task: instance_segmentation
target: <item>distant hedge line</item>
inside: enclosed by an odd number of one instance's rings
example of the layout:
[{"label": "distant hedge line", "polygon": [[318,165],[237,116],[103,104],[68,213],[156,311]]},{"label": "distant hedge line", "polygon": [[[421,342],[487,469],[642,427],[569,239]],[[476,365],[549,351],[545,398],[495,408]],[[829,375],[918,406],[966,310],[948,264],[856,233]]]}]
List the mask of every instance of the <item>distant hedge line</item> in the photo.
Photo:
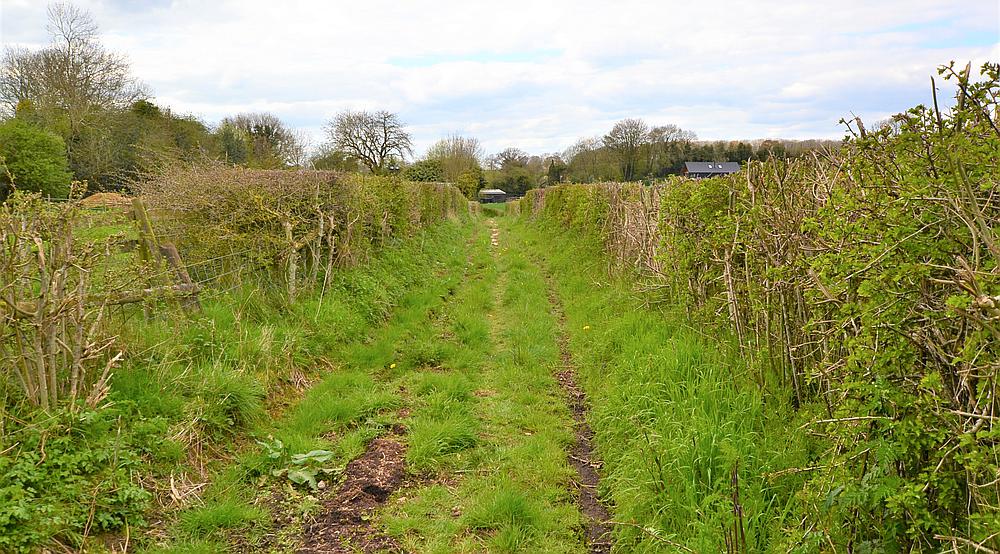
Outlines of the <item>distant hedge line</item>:
[{"label": "distant hedge line", "polygon": [[977,82],[949,65],[940,72],[959,85],[954,109],[942,112],[936,105],[917,107],[870,131],[859,120],[846,123],[851,135],[839,152],[793,161],[753,162],[739,175],[698,181],[678,179],[653,187],[631,184],[568,185],[532,191],[517,205],[523,216],[552,222],[599,238],[619,265],[637,267],[642,285],[686,306],[699,321],[728,327],[745,356],[753,359],[759,385],[770,395],[789,399],[801,429],[814,444],[808,467],[789,469],[787,475],[806,475],[792,513],[783,518],[786,546],[887,551],[1000,551],[1000,415],[997,382],[1000,368],[1000,65],[986,64]]}]

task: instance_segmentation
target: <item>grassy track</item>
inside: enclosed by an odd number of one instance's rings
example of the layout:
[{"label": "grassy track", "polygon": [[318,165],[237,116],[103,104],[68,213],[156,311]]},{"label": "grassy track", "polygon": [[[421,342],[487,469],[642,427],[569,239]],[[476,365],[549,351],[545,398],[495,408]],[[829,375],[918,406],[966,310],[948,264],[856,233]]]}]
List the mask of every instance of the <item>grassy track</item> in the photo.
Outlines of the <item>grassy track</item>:
[{"label": "grassy track", "polygon": [[[470,239],[456,242],[437,256],[437,271],[404,297],[386,325],[330,351],[333,368],[277,420],[259,425],[254,434],[262,439],[216,477],[202,504],[181,514],[172,551],[292,551],[301,546],[337,553],[340,540],[363,550],[402,549],[413,552],[585,552],[584,519],[578,509],[572,484],[576,474],[566,457],[574,438],[572,417],[555,376],[560,368],[559,322],[552,313],[546,281],[536,266],[519,249],[507,247],[505,235],[491,236],[490,220],[476,223]],[[405,457],[407,479],[357,514],[368,529],[345,526],[345,496],[359,496],[358,490],[373,488],[360,483],[351,491],[343,490],[359,479],[380,483],[379,468],[364,467],[377,457],[385,467],[396,465],[385,452]],[[293,455],[328,451],[323,462],[310,465],[322,487],[294,486],[286,479],[296,467]]]},{"label": "grassy track", "polygon": [[[418,388],[410,437],[410,469],[421,476],[415,486],[403,491],[381,520],[412,552],[584,552],[580,516],[568,487],[572,474],[564,452],[572,439],[570,416],[552,373],[559,361],[556,320],[549,313],[545,283],[535,267],[519,252],[506,246],[503,234],[492,247],[485,227],[470,256],[474,270],[457,293],[440,323],[442,341],[452,345],[431,378],[434,388],[421,399]],[[475,429],[474,439],[465,450],[428,446],[427,435],[435,436],[434,445],[455,444],[448,437],[455,429]]]},{"label": "grassy track", "polygon": [[[278,420],[258,427],[261,448],[251,448],[215,480],[204,504],[181,515],[178,551],[246,550],[282,552],[305,546],[309,551],[508,552],[603,552],[603,527],[593,525],[595,494],[579,486],[595,483],[596,475],[582,476],[586,467],[602,467],[598,495],[610,503],[616,552],[723,551],[722,535],[742,529],[752,547],[762,551],[781,524],[789,493],[758,476],[786,467],[799,448],[781,435],[765,433],[764,401],[745,380],[742,366],[689,327],[681,316],[644,307],[626,285],[608,278],[604,259],[591,247],[556,231],[501,218],[479,221],[435,256],[436,271],[405,295],[386,325],[332,350],[333,368]],[[733,470],[741,484],[742,521],[732,513]],[[316,488],[289,480],[302,468],[311,469]],[[311,454],[324,459],[300,464],[293,455]]]}]

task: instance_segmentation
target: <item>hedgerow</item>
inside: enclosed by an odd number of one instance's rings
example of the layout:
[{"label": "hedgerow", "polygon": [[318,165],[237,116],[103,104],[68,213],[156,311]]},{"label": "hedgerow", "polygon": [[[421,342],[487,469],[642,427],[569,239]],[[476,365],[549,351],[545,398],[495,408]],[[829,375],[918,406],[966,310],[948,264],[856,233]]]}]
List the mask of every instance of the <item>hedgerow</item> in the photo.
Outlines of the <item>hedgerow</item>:
[{"label": "hedgerow", "polygon": [[423,227],[468,212],[467,203],[458,188],[444,184],[411,182],[396,178],[322,171],[255,170],[236,167],[211,165],[171,168],[139,187],[150,206],[157,231],[176,243],[191,263],[207,260],[226,260],[225,272],[239,271],[243,277],[264,271],[285,281],[292,292],[300,278],[307,284],[333,269],[363,262],[374,249],[392,240],[408,236]]},{"label": "hedgerow", "polygon": [[660,298],[684,304],[694,319],[731,335],[755,368],[759,388],[795,406],[798,431],[814,442],[809,463],[772,477],[776,485],[787,475],[807,474],[778,547],[811,550],[839,549],[903,551],[978,548],[1000,550],[1000,450],[996,388],[1000,359],[1000,242],[998,236],[1000,177],[1000,66],[986,63],[978,81],[948,65],[940,73],[958,84],[954,109],[942,111],[936,103],[911,109],[870,131],[859,120],[844,122],[850,134],[840,150],[801,160],[756,162],[732,177],[694,181],[677,179],[652,187],[631,184],[569,185],[533,191],[520,202],[520,212],[598,237],[619,264],[638,267],[643,285],[659,292]]},{"label": "hedgerow", "polygon": [[[136,262],[135,243],[144,241],[127,240],[131,226],[117,210],[87,210],[75,204],[50,204],[37,197],[15,196],[0,213],[0,228],[5,229],[0,265],[9,277],[0,288],[0,362],[0,395],[0,551],[89,550],[96,542],[117,542],[113,534],[121,531],[126,545],[146,519],[161,521],[170,507],[196,500],[206,475],[206,462],[234,453],[280,398],[283,403],[339,348],[384,320],[406,291],[423,282],[435,267],[431,251],[458,239],[460,225],[446,222],[466,217],[470,205],[455,187],[322,172],[258,171],[212,166],[169,170],[141,188],[152,216],[153,242],[176,244],[200,294],[200,310],[171,310],[171,296],[154,296],[172,269]],[[23,382],[37,373],[52,392],[44,403],[31,400],[32,387]],[[419,241],[408,239],[426,230]],[[138,294],[136,302],[121,300]]]}]

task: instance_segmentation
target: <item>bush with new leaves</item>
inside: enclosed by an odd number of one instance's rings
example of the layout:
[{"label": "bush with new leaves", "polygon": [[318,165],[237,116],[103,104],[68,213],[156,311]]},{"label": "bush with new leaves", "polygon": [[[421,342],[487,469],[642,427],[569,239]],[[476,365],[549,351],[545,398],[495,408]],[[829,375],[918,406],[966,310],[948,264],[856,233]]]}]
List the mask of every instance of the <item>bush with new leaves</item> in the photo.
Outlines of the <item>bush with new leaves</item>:
[{"label": "bush with new leaves", "polygon": [[0,124],[0,200],[6,198],[10,191],[14,189],[30,192],[39,192],[46,196],[58,198],[68,198],[72,177],[69,170],[65,144],[59,136],[18,118],[14,118]]}]

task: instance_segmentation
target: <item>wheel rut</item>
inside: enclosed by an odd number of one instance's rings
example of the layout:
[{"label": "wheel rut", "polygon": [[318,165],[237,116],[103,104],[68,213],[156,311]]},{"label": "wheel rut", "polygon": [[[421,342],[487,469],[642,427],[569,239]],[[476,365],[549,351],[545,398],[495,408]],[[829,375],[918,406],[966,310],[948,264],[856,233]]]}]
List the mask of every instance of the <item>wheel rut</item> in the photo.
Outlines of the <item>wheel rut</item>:
[{"label": "wheel rut", "polygon": [[[395,492],[413,485],[406,467],[406,421],[409,417],[409,410],[403,409],[397,414],[399,421],[385,434],[371,441],[362,455],[348,463],[344,471],[342,484],[333,495],[322,501],[322,509],[314,521],[305,527],[297,554],[408,553],[398,540],[385,533],[376,522],[377,513],[389,500]],[[442,304],[453,301],[457,282],[441,296]],[[470,262],[468,260],[462,274],[462,281],[468,276]],[[473,244],[471,237],[466,246]]]},{"label": "wheel rut", "polygon": [[593,554],[611,553],[612,539],[609,509],[598,496],[601,463],[594,451],[593,444],[594,433],[586,420],[588,409],[586,395],[578,385],[576,379],[576,368],[568,343],[568,336],[565,330],[566,319],[561,304],[549,277],[545,275],[549,281],[548,294],[551,307],[558,320],[559,330],[558,344],[562,363],[561,370],[557,372],[556,377],[565,394],[574,422],[575,440],[568,453],[568,461],[577,473],[577,479],[574,485],[576,489],[578,507],[586,519],[584,530],[588,551]]}]

